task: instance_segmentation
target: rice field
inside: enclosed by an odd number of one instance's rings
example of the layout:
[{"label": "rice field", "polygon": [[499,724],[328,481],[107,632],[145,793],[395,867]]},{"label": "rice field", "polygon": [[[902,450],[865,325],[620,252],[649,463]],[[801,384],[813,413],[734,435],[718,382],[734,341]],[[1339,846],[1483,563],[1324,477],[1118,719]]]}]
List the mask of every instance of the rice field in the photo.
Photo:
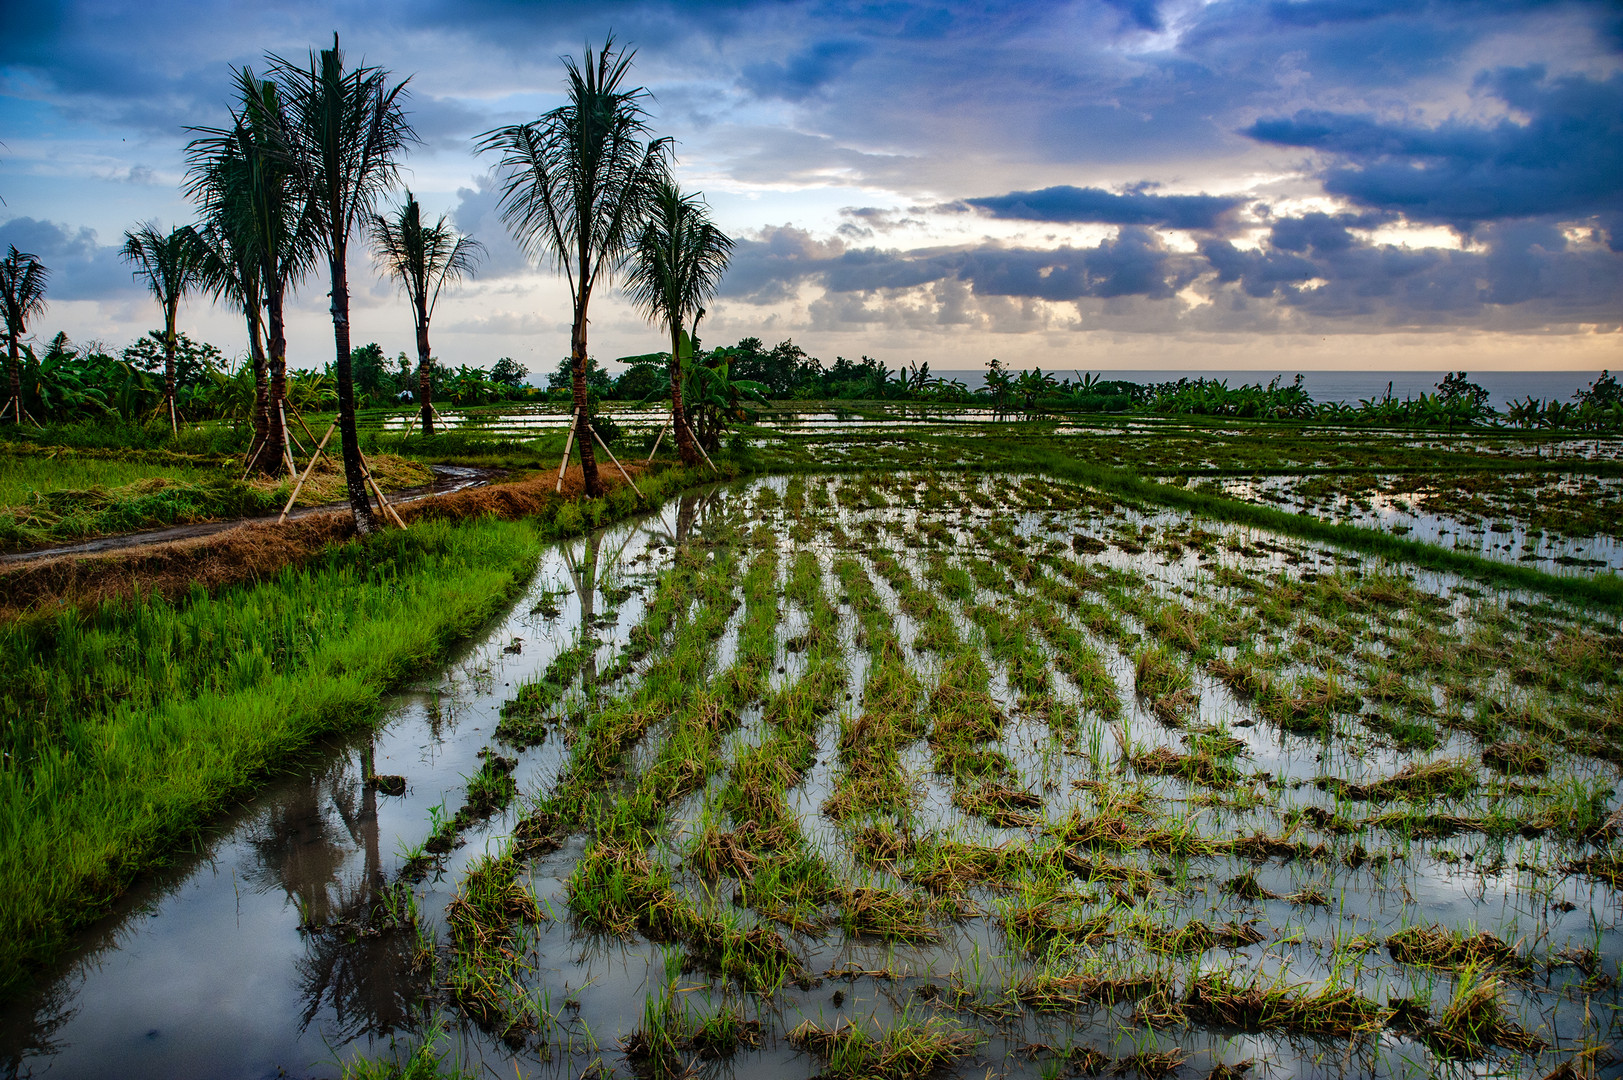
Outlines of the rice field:
[{"label": "rice field", "polygon": [[1224,477],[1199,481],[1200,488],[1222,496],[1256,502],[1469,551],[1500,561],[1528,562],[1549,573],[1623,572],[1623,549],[1618,532],[1623,518],[1623,478],[1558,472],[1493,472],[1282,475],[1258,478]]},{"label": "rice field", "polygon": [[[443,804],[364,924],[399,934],[427,1009],[418,1028],[451,1025],[450,1043],[419,1055],[550,1075],[926,1076],[1588,1076],[1611,1063],[1622,952],[1617,768],[1623,760],[1623,640],[1616,617],[1119,498],[1039,476],[896,472],[750,480],[683,503],[669,536],[597,534],[568,558],[576,619],[529,678],[485,692],[500,703],[494,734],[456,812]],[[543,592],[527,618],[557,629],[558,603]]]}]

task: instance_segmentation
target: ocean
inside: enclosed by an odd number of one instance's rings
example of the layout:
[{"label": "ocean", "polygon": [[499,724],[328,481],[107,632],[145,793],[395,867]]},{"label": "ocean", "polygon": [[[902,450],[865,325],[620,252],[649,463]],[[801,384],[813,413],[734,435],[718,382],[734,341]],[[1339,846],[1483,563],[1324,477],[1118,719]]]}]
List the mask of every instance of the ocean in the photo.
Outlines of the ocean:
[{"label": "ocean", "polygon": [[[1303,386],[1315,401],[1356,403],[1360,400],[1381,398],[1390,382],[1393,395],[1400,398],[1435,392],[1446,372],[1386,371],[1304,371]],[[1502,409],[1512,401],[1530,397],[1571,401],[1576,392],[1589,386],[1601,373],[1597,371],[1485,371],[1469,373],[1468,378],[1488,391],[1494,408]],[[1218,370],[1117,370],[1092,372],[1107,380],[1118,379],[1144,384],[1203,378],[1224,381],[1231,387],[1269,381],[1279,374],[1288,385],[1297,372]],[[974,390],[984,383],[985,370],[932,370],[931,375],[958,380]],[[1049,372],[1057,378],[1077,380],[1077,372],[1057,369]]]}]

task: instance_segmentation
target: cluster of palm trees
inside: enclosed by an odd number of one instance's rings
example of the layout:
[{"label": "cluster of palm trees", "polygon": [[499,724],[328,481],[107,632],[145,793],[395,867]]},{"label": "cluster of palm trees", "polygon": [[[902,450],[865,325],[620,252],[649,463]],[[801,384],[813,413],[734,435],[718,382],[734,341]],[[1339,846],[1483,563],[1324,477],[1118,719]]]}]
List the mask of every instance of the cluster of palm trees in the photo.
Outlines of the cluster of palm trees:
[{"label": "cluster of palm trees", "polygon": [[500,212],[504,223],[533,256],[548,258],[567,280],[572,298],[571,387],[575,420],[573,441],[579,444],[585,489],[590,496],[601,493],[588,409],[588,308],[595,290],[609,287],[616,272],[627,271],[630,296],[649,318],[669,331],[672,422],[683,461],[694,464],[700,452],[684,415],[681,389],[683,344],[689,343],[726,266],[732,243],[713,223],[699,198],[682,193],[670,175],[671,140],[652,136],[646,109],[648,90],[625,85],[634,51],[616,50],[611,35],[597,52],[587,47],[582,63],[566,57],[568,102],[531,122],[496,129],[479,138],[478,151],[496,155],[501,178]]},{"label": "cluster of palm trees", "polygon": [[[312,52],[305,63],[268,54],[263,78],[247,67],[234,72],[234,99],[226,126],[192,128],[186,191],[200,209],[200,222],[166,231],[151,222],[126,233],[122,254],[159,302],[164,320],[164,413],[178,430],[175,375],[176,316],[183,297],[199,291],[242,311],[257,395],[249,469],[270,473],[289,468],[285,309],[288,294],[325,261],[330,290],[340,445],[351,503],[362,534],[375,528],[356,432],[349,315],[348,247],[357,236],[367,236],[380,265],[398,281],[412,309],[418,356],[418,401],[424,433],[434,432],[429,327],[443,287],[473,274],[481,248],[443,216],[431,223],[408,188],[400,205],[380,214],[377,205],[396,184],[405,152],[417,140],[402,107],[407,82],[376,66],[347,67],[336,34],[331,48]],[[486,132],[476,149],[495,156],[502,181],[502,221],[533,256],[548,259],[568,280],[572,301],[571,363],[575,426],[587,494],[601,494],[586,388],[588,311],[591,297],[624,273],[631,299],[670,336],[672,419],[681,456],[691,464],[700,453],[683,413],[681,364],[726,265],[732,242],[715,227],[699,197],[682,192],[671,177],[671,140],[654,136],[647,121],[648,90],[625,85],[633,54],[610,39],[578,63],[566,57],[568,102],[533,121]],[[13,420],[22,420],[17,342],[44,307],[45,266],[14,248],[0,263],[0,308],[8,332]]]}]

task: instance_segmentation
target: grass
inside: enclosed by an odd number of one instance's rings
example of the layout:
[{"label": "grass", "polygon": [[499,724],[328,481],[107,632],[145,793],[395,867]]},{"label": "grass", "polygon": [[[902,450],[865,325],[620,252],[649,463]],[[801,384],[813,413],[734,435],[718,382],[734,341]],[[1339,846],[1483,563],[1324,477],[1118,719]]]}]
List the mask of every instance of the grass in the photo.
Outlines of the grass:
[{"label": "grass", "polygon": [[[293,484],[285,478],[244,480],[236,457],[206,458],[174,454],[153,455],[162,461],[125,460],[59,448],[48,456],[20,452],[16,444],[0,443],[0,550],[14,550],[166,526],[277,513],[285,504]],[[369,459],[375,476],[386,491],[427,483],[432,474],[421,465],[388,454]],[[299,506],[319,505],[344,498],[342,469],[324,456],[300,492]]]},{"label": "grass", "polygon": [[140,872],[167,859],[178,843],[317,738],[370,722],[383,690],[422,668],[493,615],[533,568],[540,542],[524,524],[488,522],[470,526],[425,526],[336,550],[313,566],[285,572],[263,586],[171,603],[114,604],[83,616],[71,611],[48,623],[14,624],[0,630],[0,674],[5,716],[0,801],[6,808],[0,834],[0,895],[5,895],[0,992],[12,992],[68,943],[72,929],[100,915]]}]

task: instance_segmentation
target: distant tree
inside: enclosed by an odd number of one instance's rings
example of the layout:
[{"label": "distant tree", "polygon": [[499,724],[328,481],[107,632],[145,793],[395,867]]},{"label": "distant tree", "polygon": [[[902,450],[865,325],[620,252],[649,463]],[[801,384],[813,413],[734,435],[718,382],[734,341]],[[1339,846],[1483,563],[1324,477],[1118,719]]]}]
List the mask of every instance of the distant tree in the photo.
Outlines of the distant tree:
[{"label": "distant tree", "polygon": [[[582,375],[588,393],[599,398],[608,396],[613,390],[614,381],[607,371],[601,367],[594,357],[587,357]],[[564,357],[557,367],[547,378],[548,391],[564,390],[573,392],[577,370],[583,365],[576,365],[572,357]]]},{"label": "distant tree", "polygon": [[680,458],[689,465],[698,462],[699,453],[683,414],[681,349],[684,327],[691,318],[690,338],[697,335],[697,321],[703,317],[705,304],[713,298],[727,266],[733,242],[714,225],[698,195],[686,195],[668,176],[657,185],[648,207],[648,217],[638,237],[628,273],[627,292],[645,317],[667,329],[671,345],[669,354],[672,420]]},{"label": "distant tree", "polygon": [[431,357],[429,326],[442,286],[471,275],[482,247],[475,239],[459,234],[444,214],[432,225],[424,225],[419,203],[407,188],[404,202],[387,215],[371,215],[371,225],[374,253],[401,286],[413,309],[418,357],[418,398],[424,435],[433,435]]},{"label": "distant tree", "polygon": [[1436,385],[1441,402],[1445,405],[1455,405],[1463,407],[1472,412],[1488,411],[1491,396],[1488,390],[1469,380],[1466,372],[1460,371],[1446,374],[1443,381]]},{"label": "distant tree", "polygon": [[[567,103],[529,123],[492,130],[480,138],[479,151],[498,153],[502,179],[501,214],[510,232],[536,256],[546,253],[566,276],[572,297],[571,388],[577,425],[589,428],[587,370],[588,309],[593,290],[600,284],[607,286],[634,241],[657,183],[662,179],[669,139],[651,139],[644,106],[648,91],[622,87],[635,53],[615,50],[612,35],[597,53],[587,48],[583,65],[565,57],[569,87]],[[578,434],[586,494],[597,497],[603,491],[588,430]]]},{"label": "distant tree", "polygon": [[208,372],[222,368],[224,358],[220,349],[208,342],[194,342],[186,333],[176,333],[171,342],[164,331],[153,329],[123,350],[122,359],[138,370],[150,372],[164,372],[166,380],[172,377],[177,388],[198,386],[208,381]]},{"label": "distant tree", "polygon": [[668,377],[668,364],[662,355],[659,362],[641,360],[630,363],[626,370],[613,382],[613,393],[620,400],[641,401],[669,392]]},{"label": "distant tree", "polygon": [[166,234],[154,223],[149,222],[132,231],[126,231],[121,255],[124,260],[135,264],[134,277],[144,281],[160,305],[164,319],[164,405],[169,415],[173,432],[179,432],[175,401],[176,383],[174,356],[178,308],[185,294],[203,284],[203,266],[196,238],[190,226],[177,227]]},{"label": "distant tree", "polygon": [[1590,406],[1596,408],[1614,408],[1623,404],[1623,388],[1615,377],[1610,374],[1609,370],[1603,370],[1599,377],[1588,387],[1575,392],[1573,398],[1582,406]]},{"label": "distant tree", "polygon": [[4,259],[0,259],[0,315],[3,315],[7,339],[10,393],[6,406],[0,409],[0,418],[4,417],[6,408],[11,410],[13,423],[20,425],[23,415],[19,342],[26,333],[27,324],[46,309],[45,292],[50,272],[34,255],[20,252],[13,244]]},{"label": "distant tree", "polygon": [[369,399],[394,391],[394,381],[388,369],[388,360],[380,345],[374,342],[352,349],[350,358],[353,383],[356,389]]},{"label": "distant tree", "polygon": [[529,374],[529,370],[509,357],[501,357],[493,366],[489,375],[489,380],[506,386],[514,390],[520,389]]},{"label": "distant tree", "polygon": [[310,54],[307,67],[273,56],[268,65],[285,92],[288,149],[298,168],[299,185],[313,203],[313,231],[318,245],[328,259],[341,449],[349,498],[358,533],[365,535],[377,528],[363,474],[355,417],[355,402],[351,363],[347,246],[356,229],[364,226],[378,199],[397,179],[400,157],[416,137],[400,106],[406,82],[390,84],[388,71],[372,66],[346,70],[336,33],[332,49]]}]

